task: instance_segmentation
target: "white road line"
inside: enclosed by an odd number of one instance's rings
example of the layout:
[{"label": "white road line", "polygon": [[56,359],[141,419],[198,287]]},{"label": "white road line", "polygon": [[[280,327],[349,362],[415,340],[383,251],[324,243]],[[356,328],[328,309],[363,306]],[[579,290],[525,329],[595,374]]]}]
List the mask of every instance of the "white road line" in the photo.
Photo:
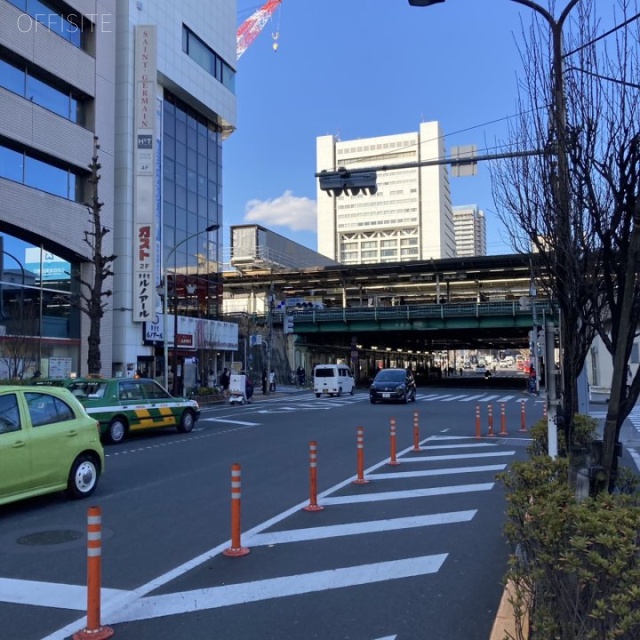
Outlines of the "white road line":
[{"label": "white road line", "polygon": [[229,424],[235,424],[245,426],[259,426],[261,423],[233,420],[224,418],[202,418],[200,419],[209,422],[219,422]]},{"label": "white road line", "polygon": [[[134,591],[121,594],[102,606],[102,618],[106,624],[115,617],[122,607],[131,606],[151,592],[160,588],[215,557],[229,547],[230,541],[226,541],[137,587]],[[349,496],[330,498],[328,496],[352,484],[354,475],[318,494],[319,504],[354,504],[358,502],[370,502],[380,500],[387,500],[487,491],[493,489],[494,483],[482,483],[408,491],[386,492],[361,496]],[[257,533],[262,532],[298,512],[309,503],[307,499],[245,532],[244,536],[248,538]],[[86,624],[86,615],[53,632],[41,640],[63,640]],[[421,445],[437,440],[471,440],[472,436],[432,436],[420,441]],[[375,470],[386,465],[386,458],[364,470],[365,476]],[[412,448],[408,447],[398,453],[399,457],[405,454]]]},{"label": "white road line", "polygon": [[477,510],[462,511],[418,516],[413,516],[382,520],[335,525],[257,534],[250,538],[244,538],[243,543],[249,547],[305,541],[389,531],[463,522],[468,522],[475,516]]},{"label": "white road line", "polygon": [[411,477],[428,477],[446,475],[456,475],[465,473],[469,473],[495,471],[501,471],[505,469],[507,465],[487,465],[471,467],[449,468],[414,471],[400,472],[381,474],[369,474],[368,479],[384,480],[391,479],[399,479]]},{"label": "white road line", "polygon": [[442,449],[481,448],[492,447],[496,447],[498,443],[494,443],[484,442],[479,443],[473,442],[475,443],[463,444],[458,444],[440,445],[430,446],[425,449],[428,451],[432,451]]},{"label": "white road line", "polygon": [[401,459],[402,462],[425,462],[438,461],[451,460],[470,459],[507,456],[511,456],[515,455],[515,451],[503,451],[499,452],[478,453],[460,454],[439,455],[415,457],[406,457]]},{"label": "white road line", "polygon": [[492,395],[486,396],[480,399],[479,402],[489,402],[493,400],[499,396],[496,394]]},{"label": "white road line", "polygon": [[134,621],[205,610],[288,596],[310,593],[436,573],[445,561],[447,554],[439,554],[358,566],[262,580],[251,582],[144,598],[125,607],[109,623],[114,623]]},{"label": "white road line", "polygon": [[[87,605],[87,587],[64,584],[4,578],[0,578],[0,602],[28,605],[33,605],[63,609],[86,611]],[[128,592],[122,590],[101,588],[101,602],[107,602]]]},{"label": "white road line", "polygon": [[483,394],[479,394],[466,397],[467,396],[463,396],[461,399],[462,402],[468,402],[472,400],[476,400],[482,398],[486,395],[484,392]]},{"label": "white road line", "polygon": [[366,494],[346,496],[330,497],[322,499],[318,502],[323,505],[335,505],[354,504],[368,502],[438,496],[473,492],[480,491],[490,491],[493,487],[495,483],[476,483],[478,484],[458,485],[421,489],[384,492],[372,494]]},{"label": "white road line", "polygon": [[498,402],[505,402],[505,403],[509,401],[516,396],[512,395],[507,395],[509,396],[505,396],[499,399]]}]

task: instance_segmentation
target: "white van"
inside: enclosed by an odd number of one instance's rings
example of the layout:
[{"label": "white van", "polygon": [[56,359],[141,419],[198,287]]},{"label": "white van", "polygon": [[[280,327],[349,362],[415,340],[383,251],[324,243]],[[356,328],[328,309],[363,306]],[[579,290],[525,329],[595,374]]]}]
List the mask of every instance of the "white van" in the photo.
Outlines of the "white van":
[{"label": "white van", "polygon": [[323,395],[336,396],[341,396],[348,393],[354,396],[355,390],[355,382],[352,374],[348,366],[344,365],[330,364],[318,364],[314,369],[313,374],[314,392],[317,398]]}]

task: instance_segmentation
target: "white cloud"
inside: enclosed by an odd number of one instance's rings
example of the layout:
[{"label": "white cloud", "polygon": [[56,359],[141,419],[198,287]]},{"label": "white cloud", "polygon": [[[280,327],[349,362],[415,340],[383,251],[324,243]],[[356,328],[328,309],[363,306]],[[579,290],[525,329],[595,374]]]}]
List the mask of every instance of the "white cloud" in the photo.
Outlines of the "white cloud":
[{"label": "white cloud", "polygon": [[268,201],[251,200],[246,203],[245,208],[244,222],[260,224],[267,226],[277,226],[286,227],[294,231],[316,231],[317,210],[315,201],[305,197],[296,197],[288,190],[281,196]]}]

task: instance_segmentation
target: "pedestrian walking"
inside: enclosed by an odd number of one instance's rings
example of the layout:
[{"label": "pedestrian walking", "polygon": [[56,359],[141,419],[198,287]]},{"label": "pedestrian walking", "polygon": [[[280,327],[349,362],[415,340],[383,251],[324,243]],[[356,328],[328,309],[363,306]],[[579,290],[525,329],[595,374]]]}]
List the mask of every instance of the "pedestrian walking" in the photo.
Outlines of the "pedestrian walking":
[{"label": "pedestrian walking", "polygon": [[230,373],[226,366],[220,376],[220,385],[222,389],[224,399],[228,398],[229,393],[230,377]]},{"label": "pedestrian walking", "polygon": [[276,389],[276,378],[274,370],[272,369],[269,374],[269,390],[275,393]]},{"label": "pedestrian walking", "polygon": [[262,393],[266,395],[267,393],[268,376],[266,367],[264,368],[262,372]]}]

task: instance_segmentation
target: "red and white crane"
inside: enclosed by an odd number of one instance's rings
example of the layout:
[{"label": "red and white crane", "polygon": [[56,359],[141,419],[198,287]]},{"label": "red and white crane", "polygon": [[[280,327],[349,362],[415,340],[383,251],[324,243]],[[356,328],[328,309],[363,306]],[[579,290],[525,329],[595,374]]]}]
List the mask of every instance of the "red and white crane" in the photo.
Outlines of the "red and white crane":
[{"label": "red and white crane", "polygon": [[[283,0],[268,0],[263,5],[238,27],[236,39],[237,43],[237,58],[239,59],[259,34],[272,16],[274,12],[281,4]],[[277,39],[279,34],[276,30],[272,35],[274,40],[273,47],[275,52],[278,47]]]}]

